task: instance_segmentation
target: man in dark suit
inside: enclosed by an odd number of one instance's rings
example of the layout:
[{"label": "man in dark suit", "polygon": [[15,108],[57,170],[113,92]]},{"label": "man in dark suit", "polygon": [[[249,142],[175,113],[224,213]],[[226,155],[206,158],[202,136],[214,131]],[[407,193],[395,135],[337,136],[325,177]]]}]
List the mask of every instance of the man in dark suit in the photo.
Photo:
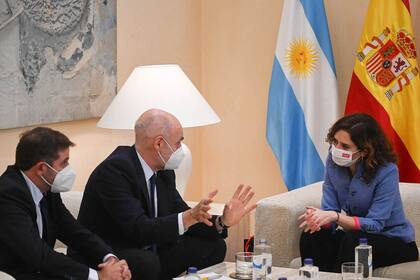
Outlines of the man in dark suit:
[{"label": "man in dark suit", "polygon": [[227,228],[238,223],[242,217],[255,208],[256,204],[248,205],[253,195],[250,187],[239,186],[231,200],[227,203],[222,216],[211,216],[208,212],[212,201],[217,191],[212,192],[208,197],[200,201],[194,208],[190,209],[176,190],[174,169],[178,167],[183,157],[181,142],[183,138],[183,132],[180,122],[172,115],[155,108],[144,113],[137,121],[135,127],[135,146],[120,146],[105,159],[91,174],[86,187],[78,219],[81,223],[104,239],[118,254],[126,259],[134,276],[138,267],[142,269],[141,279],[172,279],[191,266],[203,268],[223,261],[226,251],[224,239],[227,235]]},{"label": "man in dark suit", "polygon": [[[16,150],[16,160],[15,165],[9,166],[0,178],[0,269],[12,275],[17,279],[130,279],[130,272],[125,261],[119,261],[112,253],[112,249],[101,239],[80,225],[63,205],[59,192],[70,190],[76,176],[69,164],[69,147],[74,145],[64,134],[48,128],[38,127],[24,133],[21,137]],[[90,269],[88,265],[76,261],[67,256],[53,250],[56,239],[82,252],[90,267],[99,268],[99,271]]]}]

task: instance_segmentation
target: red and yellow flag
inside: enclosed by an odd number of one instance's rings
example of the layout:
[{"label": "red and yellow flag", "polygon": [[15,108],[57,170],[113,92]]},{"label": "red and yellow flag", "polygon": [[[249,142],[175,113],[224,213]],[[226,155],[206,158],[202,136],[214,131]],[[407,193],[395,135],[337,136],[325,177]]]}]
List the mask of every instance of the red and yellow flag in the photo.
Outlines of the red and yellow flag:
[{"label": "red and yellow flag", "polygon": [[411,18],[409,4],[409,0],[371,0],[364,26],[347,100],[345,112],[347,114],[362,112],[370,114],[379,122],[391,141],[399,159],[400,182],[420,182],[420,79]]}]

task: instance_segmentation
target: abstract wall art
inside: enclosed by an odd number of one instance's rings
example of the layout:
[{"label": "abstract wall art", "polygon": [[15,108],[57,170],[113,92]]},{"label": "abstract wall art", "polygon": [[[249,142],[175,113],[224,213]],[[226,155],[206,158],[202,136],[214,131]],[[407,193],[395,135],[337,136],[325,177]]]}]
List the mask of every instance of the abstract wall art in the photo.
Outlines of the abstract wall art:
[{"label": "abstract wall art", "polygon": [[102,115],[116,93],[116,0],[0,0],[0,129],[97,117]]}]

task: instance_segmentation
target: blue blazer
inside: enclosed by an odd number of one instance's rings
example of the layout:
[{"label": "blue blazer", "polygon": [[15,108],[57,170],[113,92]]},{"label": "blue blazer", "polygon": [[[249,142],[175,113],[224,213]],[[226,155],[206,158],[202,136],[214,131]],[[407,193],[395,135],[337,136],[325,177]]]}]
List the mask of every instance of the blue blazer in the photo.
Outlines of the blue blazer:
[{"label": "blue blazer", "polygon": [[415,240],[414,228],[408,220],[405,215],[399,190],[399,175],[397,167],[394,163],[390,163],[380,166],[376,174],[369,183],[365,182],[362,177],[364,169],[362,162],[358,161],[355,175],[351,177],[347,168],[338,166],[332,160],[330,153],[326,163],[326,172],[323,187],[323,193],[321,207],[323,210],[344,211],[350,216],[354,216],[359,217],[360,230],[371,233],[383,234],[385,236],[401,238],[404,242],[408,243]]}]

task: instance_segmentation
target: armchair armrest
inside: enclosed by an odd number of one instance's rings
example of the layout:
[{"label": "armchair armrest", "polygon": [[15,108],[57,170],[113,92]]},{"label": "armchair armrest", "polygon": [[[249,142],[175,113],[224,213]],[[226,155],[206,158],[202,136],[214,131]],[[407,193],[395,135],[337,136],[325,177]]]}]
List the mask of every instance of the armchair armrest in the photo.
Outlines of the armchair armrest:
[{"label": "armchair armrest", "polygon": [[257,204],[255,223],[255,241],[264,237],[272,247],[273,261],[273,266],[288,267],[291,260],[299,256],[299,242],[301,231],[298,227],[297,217],[304,212],[306,206],[311,205],[316,207],[320,206],[322,191],[322,182],[318,182],[299,189],[283,193],[260,200]]}]

